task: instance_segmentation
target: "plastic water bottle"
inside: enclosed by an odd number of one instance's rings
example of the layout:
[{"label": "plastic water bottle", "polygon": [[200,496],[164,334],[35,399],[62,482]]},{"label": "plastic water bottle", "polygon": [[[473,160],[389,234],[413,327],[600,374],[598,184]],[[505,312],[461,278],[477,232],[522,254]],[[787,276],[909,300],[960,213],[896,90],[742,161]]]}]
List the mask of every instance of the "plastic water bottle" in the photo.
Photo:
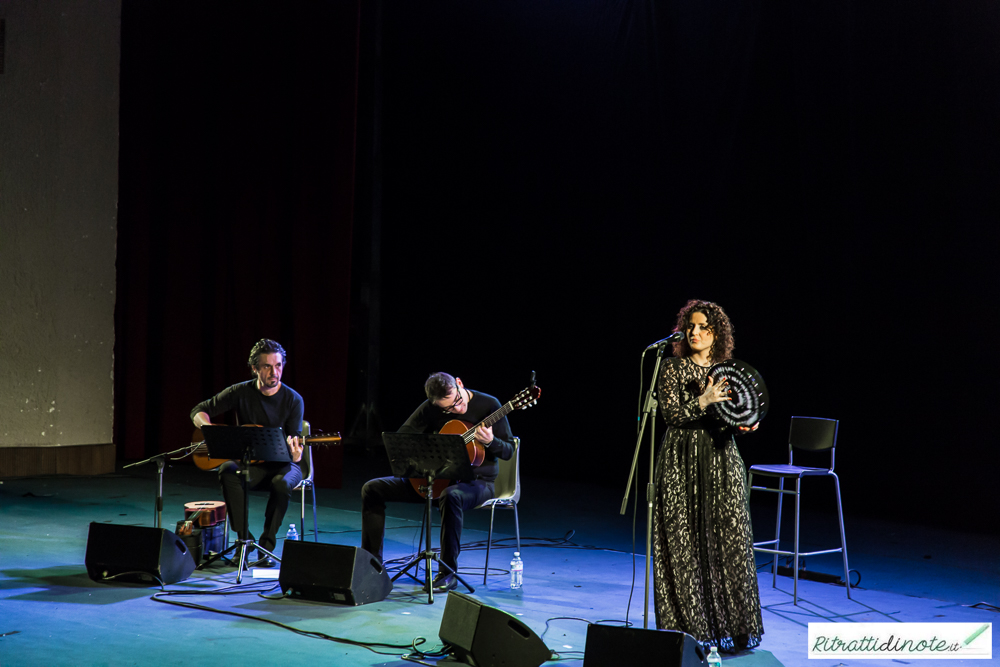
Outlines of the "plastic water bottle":
[{"label": "plastic water bottle", "polygon": [[286,541],[294,541],[299,539],[299,535],[296,529],[295,524],[291,524],[285,537]]},{"label": "plastic water bottle", "polygon": [[721,657],[719,654],[716,646],[711,646],[709,655],[707,657],[707,665],[710,667],[721,667],[722,663]]},{"label": "plastic water bottle", "polygon": [[510,563],[510,589],[519,589],[522,587],[523,579],[523,562],[520,556],[519,552],[515,552],[513,558]]}]

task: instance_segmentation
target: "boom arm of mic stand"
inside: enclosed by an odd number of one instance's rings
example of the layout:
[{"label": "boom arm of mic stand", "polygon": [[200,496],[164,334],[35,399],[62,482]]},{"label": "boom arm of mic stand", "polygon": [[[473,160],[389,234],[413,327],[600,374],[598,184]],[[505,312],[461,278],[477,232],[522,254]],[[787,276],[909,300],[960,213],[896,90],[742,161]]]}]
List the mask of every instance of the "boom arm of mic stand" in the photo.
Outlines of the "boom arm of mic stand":
[{"label": "boom arm of mic stand", "polygon": [[154,461],[157,465],[158,490],[154,505],[154,528],[162,528],[163,492],[163,480],[165,463],[165,459],[175,454],[187,450],[190,454],[200,443],[192,444],[171,452],[158,454],[145,460],[130,464],[123,467],[123,469],[146,464]]}]

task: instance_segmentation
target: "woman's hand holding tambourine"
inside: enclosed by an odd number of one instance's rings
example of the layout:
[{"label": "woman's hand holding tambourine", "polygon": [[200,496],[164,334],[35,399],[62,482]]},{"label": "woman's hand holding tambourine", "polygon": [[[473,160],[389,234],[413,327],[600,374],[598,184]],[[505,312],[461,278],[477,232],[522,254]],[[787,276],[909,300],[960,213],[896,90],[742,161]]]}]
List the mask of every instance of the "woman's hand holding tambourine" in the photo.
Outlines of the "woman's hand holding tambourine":
[{"label": "woman's hand holding tambourine", "polygon": [[705,391],[699,398],[699,406],[703,409],[714,403],[718,403],[732,400],[729,395],[728,382],[724,379],[719,385],[715,385],[713,377],[708,377]]},{"label": "woman's hand holding tambourine", "polygon": [[710,380],[717,384],[725,383],[726,395],[732,400],[726,401],[711,402],[704,404],[707,413],[730,426],[740,428],[739,432],[744,433],[756,430],[758,424],[766,414],[769,401],[766,385],[758,372],[746,363],[735,359],[729,359],[711,367],[706,377],[706,388],[710,388]]}]

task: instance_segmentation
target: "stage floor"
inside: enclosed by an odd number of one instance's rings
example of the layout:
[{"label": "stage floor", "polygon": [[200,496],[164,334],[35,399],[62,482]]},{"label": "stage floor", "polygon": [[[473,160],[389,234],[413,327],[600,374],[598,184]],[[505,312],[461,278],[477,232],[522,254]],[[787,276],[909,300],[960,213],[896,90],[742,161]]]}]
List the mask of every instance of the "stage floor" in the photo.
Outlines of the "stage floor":
[{"label": "stage floor", "polygon": [[[150,599],[159,587],[96,583],[88,578],[84,562],[90,522],[153,526],[156,467],[148,466],[101,477],[56,477],[6,480],[0,484],[0,665],[224,665],[315,664],[373,666],[414,664],[398,657],[422,637],[421,650],[436,651],[445,598],[437,595],[432,606],[414,581],[404,576],[385,600],[355,608],[279,597],[278,581],[244,577],[242,589],[230,589],[227,595],[200,595],[234,586],[235,568],[219,565],[164,588],[189,593],[168,599],[202,605],[204,609],[173,606]],[[588,622],[630,623],[643,628],[644,506],[637,519],[637,558],[632,556],[632,518],[618,515],[623,492],[585,484],[524,481],[520,510],[524,587],[512,592],[505,573],[496,572],[482,585],[485,549],[472,546],[486,540],[489,512],[468,513],[460,564],[479,601],[519,617],[571,666],[582,666]],[[939,530],[846,517],[850,567],[861,574],[860,585],[848,600],[844,586],[799,580],[800,605],[791,605],[792,580],[780,576],[775,590],[768,571],[759,575],[765,634],[759,650],[723,659],[729,667],[890,664],[889,660],[807,660],[808,622],[995,622],[1000,601],[1000,537]],[[360,546],[360,483],[382,473],[376,461],[348,456],[343,490],[318,490],[320,542]],[[170,529],[182,517],[185,502],[222,499],[213,474],[184,465],[165,471],[164,527]],[[386,558],[404,558],[420,549],[421,505],[391,505],[387,525]],[[506,569],[513,551],[513,514],[498,510],[496,532],[510,545],[493,549],[490,568]],[[836,534],[832,523],[820,532],[803,531],[803,549],[829,547]],[[810,558],[809,569],[841,575],[839,555]],[[251,529],[259,529],[266,496],[254,493],[251,499]],[[376,642],[401,648],[376,647],[376,651],[303,633],[319,633],[353,642]],[[771,530],[762,517],[773,514],[769,503],[766,512],[754,506],[755,527],[762,535]],[[918,665],[987,664],[982,660],[919,660]],[[293,502],[285,521],[298,523],[298,504]],[[811,524],[831,523],[832,518],[819,516]],[[648,624],[656,626],[651,608]]]}]

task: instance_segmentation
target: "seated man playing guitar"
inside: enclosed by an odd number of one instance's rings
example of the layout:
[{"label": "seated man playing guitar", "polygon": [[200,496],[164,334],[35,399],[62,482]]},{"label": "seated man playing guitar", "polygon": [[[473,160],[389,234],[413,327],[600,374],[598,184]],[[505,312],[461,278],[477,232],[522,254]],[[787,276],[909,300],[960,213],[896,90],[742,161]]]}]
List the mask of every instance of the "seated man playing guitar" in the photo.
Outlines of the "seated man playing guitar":
[{"label": "seated man playing guitar", "polygon": [[[211,424],[211,418],[234,409],[240,423],[271,427],[281,427],[286,435],[292,463],[264,462],[251,464],[249,470],[250,489],[268,489],[270,493],[265,512],[264,527],[258,543],[261,548],[274,552],[277,531],[281,527],[292,491],[303,478],[298,463],[304,454],[300,436],[305,404],[300,394],[280,381],[286,363],[286,351],[274,340],[262,339],[252,349],[248,362],[254,379],[231,386],[194,407],[191,412],[192,421],[197,428]],[[233,529],[240,533],[245,523],[243,480],[240,461],[227,461],[219,467],[219,476]],[[267,567],[275,566],[273,560],[265,556],[252,565]],[[240,539],[248,539],[242,533]]]},{"label": "seated man playing guitar", "polygon": [[[482,463],[473,467],[476,477],[470,482],[454,481],[441,489],[438,503],[441,514],[441,562],[457,572],[464,511],[476,507],[494,496],[494,482],[498,473],[498,459],[509,460],[514,454],[513,439],[506,416],[502,417],[491,426],[484,426],[481,422],[502,407],[494,396],[466,389],[461,380],[446,373],[434,373],[425,382],[426,399],[400,427],[399,432],[422,433],[457,432],[444,427],[458,415],[464,421],[457,433],[475,427],[474,439],[486,451]],[[362,490],[362,547],[382,561],[385,520],[386,501],[420,503],[427,502],[415,489],[410,480],[393,477],[383,477],[366,482]],[[435,592],[445,592],[457,587],[455,576],[442,569],[433,582]]]}]

